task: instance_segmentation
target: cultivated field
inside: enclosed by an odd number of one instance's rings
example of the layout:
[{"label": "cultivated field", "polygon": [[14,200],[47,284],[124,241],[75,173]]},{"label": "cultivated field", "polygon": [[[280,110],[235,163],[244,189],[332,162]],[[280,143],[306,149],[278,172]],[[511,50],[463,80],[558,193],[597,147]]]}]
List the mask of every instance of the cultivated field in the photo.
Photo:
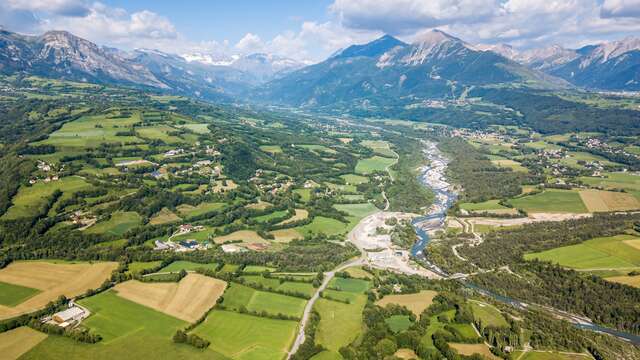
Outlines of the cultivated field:
[{"label": "cultivated field", "polygon": [[307,218],[309,214],[307,210],[303,209],[295,209],[295,215],[290,218],[283,221],[277,224],[278,225],[282,225],[297,221],[303,220]]},{"label": "cultivated field", "polygon": [[263,360],[282,359],[285,355],[294,338],[297,325],[296,321],[277,320],[227,311],[213,310],[205,321],[194,330],[194,333],[212,342],[210,347],[232,359]]},{"label": "cultivated field", "polygon": [[297,231],[293,229],[282,229],[280,230],[276,230],[269,233],[275,237],[274,241],[279,242],[289,242],[295,239],[300,239],[304,237]]},{"label": "cultivated field", "polygon": [[19,261],[12,263],[0,271],[0,282],[12,284],[39,290],[40,292],[28,298],[24,301],[12,307],[0,305],[0,319],[5,319],[21,314],[34,311],[43,307],[49,302],[63,295],[70,298],[81,294],[90,289],[98,288],[111,274],[118,264],[114,262],[86,263],[55,263],[40,261]]},{"label": "cultivated field", "polygon": [[274,278],[266,278],[260,275],[246,275],[241,277],[248,283],[251,284],[260,284],[266,288],[264,289],[271,289],[279,291],[286,291],[300,293],[304,294],[310,297],[316,292],[311,283],[295,282],[281,282],[280,279]]},{"label": "cultivated field", "polygon": [[358,174],[370,174],[377,171],[384,171],[389,166],[393,165],[397,161],[396,159],[378,156],[377,155],[370,158],[366,159],[359,160],[355,168],[355,172]]},{"label": "cultivated field", "polygon": [[108,220],[97,223],[86,230],[87,233],[100,234],[109,234],[118,236],[122,235],[131,229],[141,224],[141,216],[135,212],[114,212]]},{"label": "cultivated field", "polygon": [[581,190],[579,193],[582,200],[590,212],[597,212],[620,211],[640,209],[640,201],[634,196],[627,193],[606,191],[594,190]]},{"label": "cultivated field", "polygon": [[437,292],[428,290],[424,290],[414,294],[390,295],[385,296],[383,299],[377,301],[376,304],[383,307],[389,304],[395,304],[407,307],[410,310],[417,316],[418,316],[433,303],[433,299],[437,294]]},{"label": "cultivated field", "polygon": [[0,281],[0,305],[11,307],[15,306],[38,293],[39,290],[27,287],[6,283]]},{"label": "cultivated field", "polygon": [[194,271],[198,269],[198,268],[202,268],[216,271],[218,264],[216,263],[209,263],[205,264],[186,261],[175,261],[163,268],[158,271],[159,273],[170,272],[178,272],[182,270],[190,271]]},{"label": "cultivated field", "polygon": [[22,355],[47,338],[47,335],[38,331],[32,329],[28,327],[24,326],[0,334],[0,354],[3,359],[10,360],[18,359]]},{"label": "cultivated field", "polygon": [[182,220],[177,215],[166,208],[163,208],[162,210],[152,216],[150,219],[149,224],[153,225],[157,225],[175,222]]},{"label": "cultivated field", "polygon": [[199,204],[195,207],[190,205],[184,204],[177,207],[179,214],[188,218],[194,217],[214,211],[222,209],[226,205],[223,203],[209,202],[206,202]]},{"label": "cultivated field", "polygon": [[302,316],[303,311],[307,300],[299,298],[263,291],[259,291],[240,284],[232,283],[224,295],[224,300],[222,304],[228,309],[239,310],[243,307],[250,311],[262,312],[263,311],[273,315],[281,314],[298,317]]},{"label": "cultivated field", "polygon": [[96,344],[83,344],[69,338],[60,336],[51,336],[24,355],[22,359],[38,359],[75,360],[94,359],[103,360],[126,359],[210,359],[221,360],[227,358],[219,354],[213,346],[202,351],[186,345],[177,345],[171,339],[177,330],[185,328],[188,323],[118,296],[114,291],[108,291],[82,300],[78,303],[92,311],[92,315],[82,323],[93,332],[102,336],[103,340]]},{"label": "cultivated field", "polygon": [[145,283],[133,280],[118,284],[114,289],[118,296],[151,308],[180,319],[190,322],[194,322],[207,312],[216,302],[219,297],[223,294],[226,287],[226,282],[199,274],[189,274],[178,283]]},{"label": "cultivated field", "polygon": [[548,189],[541,193],[514,199],[509,201],[515,208],[522,209],[530,213],[585,213],[589,211],[584,204],[578,192],[570,190],[564,190]]},{"label": "cultivated field", "polygon": [[576,245],[567,246],[532,254],[525,255],[525,259],[537,258],[541,260],[554,262],[567,267],[578,269],[588,269],[601,270],[621,268],[631,268],[640,266],[640,248],[639,250],[640,239],[630,235],[618,235],[618,236],[598,238],[592,239]]},{"label": "cultivated field", "polygon": [[257,232],[250,230],[240,230],[227,235],[215,237],[214,239],[215,243],[220,244],[227,242],[234,241],[241,241],[251,243],[264,243],[265,241]]},{"label": "cultivated field", "polygon": [[473,344],[453,343],[449,343],[449,346],[455,350],[462,355],[469,356],[475,354],[480,354],[485,358],[491,360],[501,360],[497,356],[493,355],[487,345],[483,343],[479,344]]},{"label": "cultivated field", "polygon": [[496,308],[491,305],[484,303],[476,301],[471,301],[471,307],[473,315],[476,320],[480,320],[482,324],[486,326],[505,327],[509,326],[503,315]]},{"label": "cultivated field", "polygon": [[332,218],[328,218],[320,216],[315,216],[311,223],[300,227],[294,228],[298,231],[303,235],[311,234],[309,233],[318,234],[323,233],[327,235],[334,235],[341,234],[347,231],[347,225],[339,221]]},{"label": "cultivated field", "polygon": [[321,319],[318,326],[316,334],[316,342],[324,347],[331,352],[337,353],[340,348],[350,343],[358,337],[362,331],[362,311],[366,302],[366,295],[356,295],[350,304],[320,298],[314,305],[314,309],[320,314]]},{"label": "cultivated field", "polygon": [[394,315],[384,320],[389,327],[393,333],[398,333],[406,330],[411,327],[413,323],[407,315]]}]

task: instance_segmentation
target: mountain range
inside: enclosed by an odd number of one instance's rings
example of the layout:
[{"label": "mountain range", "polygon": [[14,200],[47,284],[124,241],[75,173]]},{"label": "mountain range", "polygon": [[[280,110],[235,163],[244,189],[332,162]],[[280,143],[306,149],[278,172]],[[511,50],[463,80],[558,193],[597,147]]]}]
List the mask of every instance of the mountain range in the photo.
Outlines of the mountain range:
[{"label": "mountain range", "polygon": [[631,38],[574,49],[568,49],[558,46],[520,51],[508,45],[474,45],[438,30],[431,30],[408,44],[387,34],[367,44],[353,45],[335,53],[326,60],[311,65],[271,54],[257,54],[228,56],[208,54],[170,54],[156,50],[142,49],[127,51],[100,46],[65,31],[51,31],[39,36],[28,36],[0,29],[0,73],[36,75],[77,81],[147,87],[178,94],[210,99],[232,99],[243,98],[295,106],[329,106],[336,104],[364,107],[379,106],[405,106],[429,99],[450,100],[464,98],[471,89],[487,87],[526,87],[542,89],[554,89],[574,86],[592,89],[620,91],[640,91],[640,39]]}]

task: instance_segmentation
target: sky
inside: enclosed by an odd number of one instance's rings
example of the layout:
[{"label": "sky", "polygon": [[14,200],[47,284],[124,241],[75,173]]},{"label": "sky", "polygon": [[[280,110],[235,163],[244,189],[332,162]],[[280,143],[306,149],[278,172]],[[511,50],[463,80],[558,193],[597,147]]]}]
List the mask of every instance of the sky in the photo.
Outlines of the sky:
[{"label": "sky", "polygon": [[340,49],[355,43],[365,43],[387,33],[409,42],[419,39],[421,33],[437,28],[473,44],[487,44],[508,43],[520,49],[558,45],[575,48],[585,45],[640,35],[640,0],[224,0],[102,0],[0,0],[0,25],[8,30],[35,35],[51,30],[66,30],[98,44],[130,50],[136,48],[150,48],[178,54],[204,53],[216,56],[262,52],[272,53],[302,61],[320,61]]}]

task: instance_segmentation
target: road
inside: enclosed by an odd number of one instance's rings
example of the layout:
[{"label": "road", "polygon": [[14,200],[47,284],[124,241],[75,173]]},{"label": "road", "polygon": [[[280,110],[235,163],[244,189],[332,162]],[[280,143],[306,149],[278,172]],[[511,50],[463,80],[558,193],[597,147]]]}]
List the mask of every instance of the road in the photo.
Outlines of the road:
[{"label": "road", "polygon": [[309,319],[309,317],[315,303],[319,298],[321,292],[325,290],[331,280],[336,275],[334,274],[350,267],[363,265],[365,262],[363,258],[359,256],[359,258],[350,260],[340,265],[331,271],[324,273],[324,279],[321,285],[317,289],[311,299],[307,302],[299,327],[298,333],[295,340],[288,353],[287,359],[290,359],[292,355],[296,353],[305,340],[305,329]]}]

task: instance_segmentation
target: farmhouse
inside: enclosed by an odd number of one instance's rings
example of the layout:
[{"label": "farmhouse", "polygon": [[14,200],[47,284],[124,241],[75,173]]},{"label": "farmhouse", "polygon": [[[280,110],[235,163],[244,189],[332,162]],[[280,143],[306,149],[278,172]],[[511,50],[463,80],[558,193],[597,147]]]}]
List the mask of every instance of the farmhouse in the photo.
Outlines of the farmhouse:
[{"label": "farmhouse", "polygon": [[85,310],[77,306],[73,306],[65,310],[57,313],[52,316],[52,320],[60,327],[66,328],[79,322],[84,318],[86,314]]}]

